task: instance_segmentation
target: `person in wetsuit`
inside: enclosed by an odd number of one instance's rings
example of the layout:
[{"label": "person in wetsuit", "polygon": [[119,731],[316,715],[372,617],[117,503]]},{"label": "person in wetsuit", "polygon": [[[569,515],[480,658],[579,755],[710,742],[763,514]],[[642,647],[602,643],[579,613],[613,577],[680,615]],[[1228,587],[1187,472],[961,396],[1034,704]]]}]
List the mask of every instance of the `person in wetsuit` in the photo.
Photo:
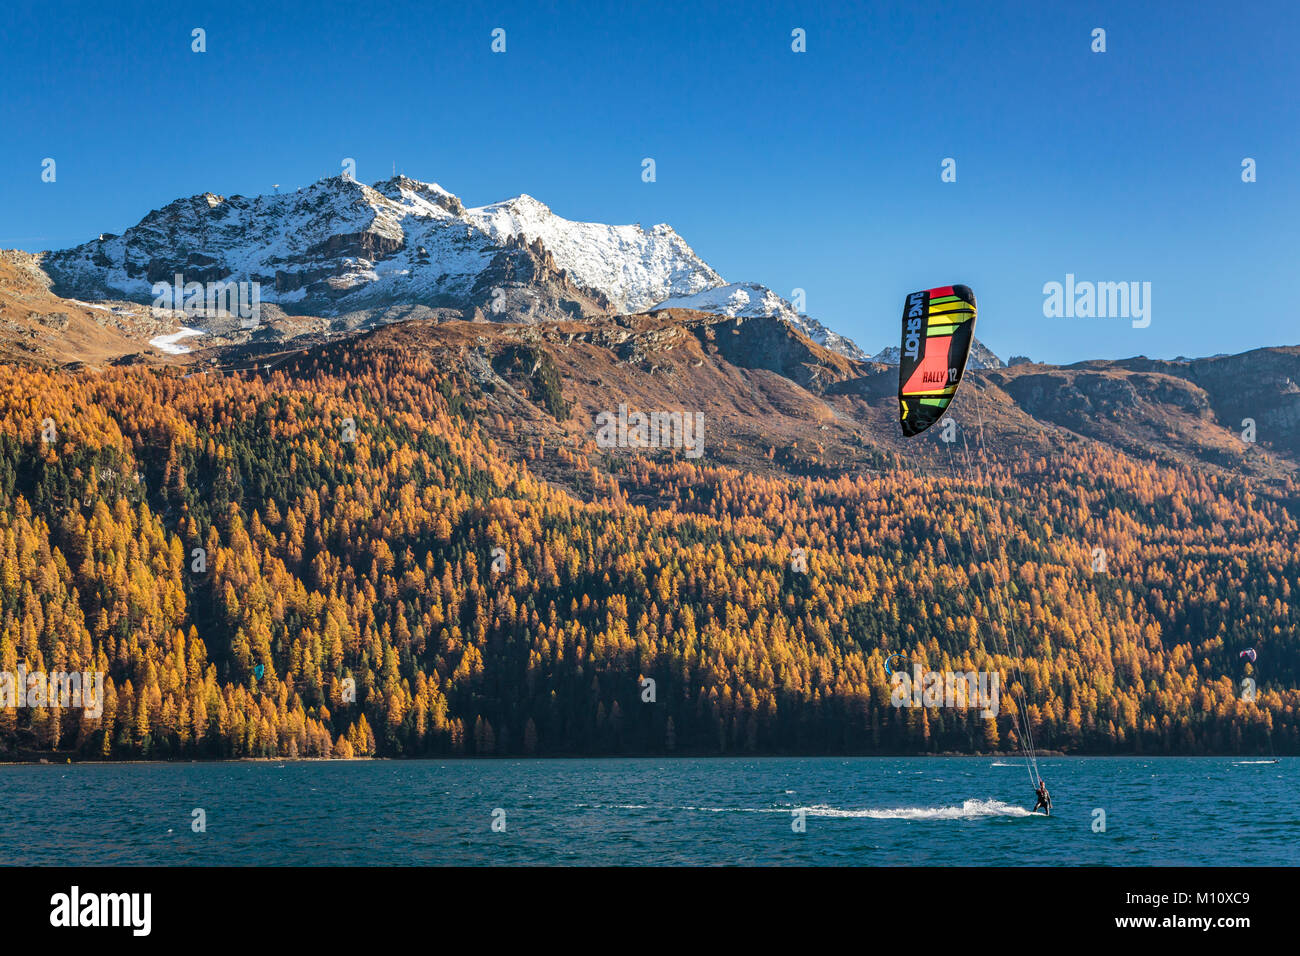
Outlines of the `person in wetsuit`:
[{"label": "person in wetsuit", "polygon": [[1051,803],[1051,799],[1044,781],[1040,779],[1038,786],[1035,791],[1037,799],[1032,812],[1036,812],[1040,807],[1043,808],[1046,814],[1050,815]]}]

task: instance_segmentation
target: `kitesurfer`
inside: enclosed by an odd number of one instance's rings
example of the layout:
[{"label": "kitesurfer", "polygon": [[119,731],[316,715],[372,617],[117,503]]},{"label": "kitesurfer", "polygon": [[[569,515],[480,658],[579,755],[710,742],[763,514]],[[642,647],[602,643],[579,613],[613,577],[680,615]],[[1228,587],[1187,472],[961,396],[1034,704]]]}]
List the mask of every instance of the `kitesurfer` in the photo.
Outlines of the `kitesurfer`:
[{"label": "kitesurfer", "polygon": [[1044,781],[1040,779],[1038,786],[1035,791],[1037,800],[1032,812],[1036,812],[1041,806],[1047,815],[1050,815],[1051,803],[1051,799]]}]

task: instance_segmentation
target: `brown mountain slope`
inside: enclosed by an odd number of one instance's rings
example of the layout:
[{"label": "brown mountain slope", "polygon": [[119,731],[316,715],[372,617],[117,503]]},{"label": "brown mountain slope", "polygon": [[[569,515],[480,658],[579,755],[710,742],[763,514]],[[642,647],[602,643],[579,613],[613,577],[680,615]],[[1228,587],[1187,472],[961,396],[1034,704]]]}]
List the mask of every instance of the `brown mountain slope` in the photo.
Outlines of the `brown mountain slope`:
[{"label": "brown mountain slope", "polygon": [[141,351],[141,343],[124,331],[121,324],[131,317],[113,313],[110,307],[98,308],[53,295],[50,291],[50,281],[40,268],[36,256],[14,250],[0,250],[0,359],[50,366],[74,362],[98,365]]},{"label": "brown mountain slope", "polygon": [[[1272,479],[1295,470],[1300,457],[1300,394],[1286,373],[1300,377],[1300,349],[1264,349],[1233,358],[1229,364],[1214,358],[1187,363],[1155,362],[1144,359],[1086,363],[1065,367],[1022,365],[987,373],[987,379],[1034,420],[1089,437],[1136,456],[1159,461],[1195,463]],[[1256,418],[1256,442],[1243,441],[1243,418]],[[1272,367],[1272,381],[1259,376],[1262,367]]]},{"label": "brown mountain slope", "polygon": [[[1240,355],[1181,362],[1147,360],[1095,361],[1064,367],[1030,364],[969,372],[951,412],[959,441],[949,447],[937,427],[916,439],[903,439],[897,426],[897,368],[853,360],[823,348],[777,318],[736,319],[682,309],[604,318],[589,314],[604,303],[583,303],[572,322],[540,322],[532,304],[508,300],[508,322],[482,320],[499,314],[418,308],[324,319],[286,317],[275,306],[264,306],[264,326],[255,333],[212,326],[191,355],[166,356],[147,345],[149,337],[179,328],[180,319],[156,320],[140,305],[103,303],[96,306],[54,296],[36,258],[25,253],[0,252],[0,360],[50,364],[144,360],[230,369],[278,363],[311,348],[419,349],[434,353],[446,367],[461,370],[490,393],[504,425],[494,433],[524,451],[539,444],[594,450],[595,417],[604,410],[700,412],[704,415],[705,462],[798,475],[860,474],[894,466],[899,461],[934,469],[969,466],[968,453],[992,458],[1049,457],[1068,444],[1094,440],[1143,460],[1186,463],[1275,480],[1297,471],[1300,454],[1300,347],[1262,349]],[[1243,419],[1255,420],[1257,442],[1242,441]],[[558,463],[549,463],[557,480],[570,481]],[[536,268],[549,275],[553,266],[539,258]],[[526,276],[521,288],[537,288]]]},{"label": "brown mountain slope", "polygon": [[[443,367],[461,369],[487,392],[501,423],[492,429],[497,439],[525,448],[545,441],[549,448],[583,449],[590,455],[604,452],[595,445],[595,417],[604,410],[616,414],[621,403],[631,411],[701,412],[704,416],[705,462],[798,473],[856,472],[880,468],[885,461],[860,422],[841,414],[819,394],[828,386],[858,373],[857,364],[816,344],[774,319],[736,319],[682,310],[619,317],[604,323],[547,323],[532,325],[455,322],[411,322],[385,327],[356,340],[356,347],[368,349],[423,350],[435,355]],[[566,409],[558,414],[545,406],[546,379],[556,382]],[[536,469],[555,480],[568,481],[559,465]]]},{"label": "brown mountain slope", "polygon": [[1300,345],[1258,349],[1237,355],[1198,359],[1186,362],[1172,362],[1135,358],[1111,364],[1135,371],[1152,371],[1183,379],[1203,391],[1216,421],[1238,435],[1244,428],[1246,419],[1254,420],[1258,440],[1293,458],[1300,458]]},{"label": "brown mountain slope", "polygon": [[[1215,408],[1226,401],[1181,375],[1108,361],[1064,368],[1038,365],[969,372],[950,415],[958,423],[957,444],[945,445],[938,427],[915,439],[902,439],[897,425],[896,368],[854,361],[817,346],[792,328],[770,319],[737,320],[674,309],[591,324],[404,323],[359,338],[357,347],[429,350],[448,368],[462,368],[489,393],[504,424],[494,433],[519,445],[545,440],[548,446],[595,451],[596,415],[626,405],[628,410],[702,412],[705,423],[705,462],[773,472],[809,475],[861,474],[905,462],[934,470],[970,466],[981,454],[989,458],[1050,457],[1067,445],[1094,440],[1143,460],[1187,463],[1275,480],[1297,469],[1293,447],[1261,433],[1259,443],[1247,444]],[[1292,396],[1280,384],[1277,393],[1258,400],[1266,422],[1283,421]],[[1237,371],[1218,364],[1219,391],[1227,393]],[[539,396],[548,391],[569,407],[557,416]],[[1288,350],[1264,350],[1284,365],[1297,359]]]}]

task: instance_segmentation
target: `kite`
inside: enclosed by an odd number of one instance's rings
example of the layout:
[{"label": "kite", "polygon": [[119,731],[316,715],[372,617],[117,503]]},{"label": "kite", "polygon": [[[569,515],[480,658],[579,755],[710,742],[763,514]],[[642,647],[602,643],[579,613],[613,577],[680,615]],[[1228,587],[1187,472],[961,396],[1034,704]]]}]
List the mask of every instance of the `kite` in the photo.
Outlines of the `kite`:
[{"label": "kite", "polygon": [[975,296],[964,284],[915,292],[906,297],[902,320],[902,346],[900,351],[899,376],[900,419],[904,436],[911,437],[924,431],[940,419],[956,393],[970,353],[976,317]]}]

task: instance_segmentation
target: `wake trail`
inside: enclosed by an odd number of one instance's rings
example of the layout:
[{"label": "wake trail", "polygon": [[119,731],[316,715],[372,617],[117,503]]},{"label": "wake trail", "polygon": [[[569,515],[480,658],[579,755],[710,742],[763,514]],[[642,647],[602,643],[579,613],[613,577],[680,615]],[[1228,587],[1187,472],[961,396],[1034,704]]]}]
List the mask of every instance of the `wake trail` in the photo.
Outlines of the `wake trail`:
[{"label": "wake trail", "polygon": [[1020,806],[1010,804],[994,799],[984,800],[972,799],[963,801],[960,806],[928,807],[909,807],[886,809],[872,809],[850,810],[819,806],[806,808],[809,815],[814,816],[892,820],[930,820],[973,819],[992,817],[1028,817],[1034,814]]},{"label": "wake trail", "polygon": [[[957,806],[848,809],[819,805],[804,807],[709,807],[689,806],[655,809],[718,813],[770,813],[789,814],[797,810],[804,810],[808,816],[830,818],[891,820],[955,820],[997,817],[1027,817],[1036,815],[1025,808],[994,799],[970,799]],[[642,805],[625,805],[608,806],[600,809],[629,810],[653,809]]]}]

